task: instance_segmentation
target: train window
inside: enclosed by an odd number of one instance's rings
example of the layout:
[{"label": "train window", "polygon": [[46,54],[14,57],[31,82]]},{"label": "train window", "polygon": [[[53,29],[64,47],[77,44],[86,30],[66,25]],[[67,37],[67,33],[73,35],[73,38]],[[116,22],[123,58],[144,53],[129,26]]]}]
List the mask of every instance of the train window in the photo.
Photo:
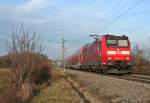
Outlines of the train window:
[{"label": "train window", "polygon": [[107,42],[107,46],[110,47],[117,47],[115,46],[123,47],[127,47],[128,45],[128,40],[120,40],[114,39],[112,40],[108,39]]},{"label": "train window", "polygon": [[107,40],[107,45],[110,46],[117,46],[118,42],[117,44],[117,40]]},{"label": "train window", "polygon": [[126,40],[118,40],[118,46],[128,46],[128,41]]}]

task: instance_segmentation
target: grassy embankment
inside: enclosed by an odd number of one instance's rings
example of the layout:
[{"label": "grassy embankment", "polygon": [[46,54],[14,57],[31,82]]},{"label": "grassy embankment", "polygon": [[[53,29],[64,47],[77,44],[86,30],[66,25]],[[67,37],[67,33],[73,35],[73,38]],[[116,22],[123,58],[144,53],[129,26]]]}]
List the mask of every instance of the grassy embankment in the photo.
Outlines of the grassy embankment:
[{"label": "grassy embankment", "polygon": [[40,90],[39,94],[38,95],[33,97],[30,102],[31,103],[78,103],[80,102],[80,98],[77,93],[76,93],[72,87],[66,80],[63,76],[62,72],[60,70],[56,70],[52,72],[52,83],[51,85],[44,88]]}]

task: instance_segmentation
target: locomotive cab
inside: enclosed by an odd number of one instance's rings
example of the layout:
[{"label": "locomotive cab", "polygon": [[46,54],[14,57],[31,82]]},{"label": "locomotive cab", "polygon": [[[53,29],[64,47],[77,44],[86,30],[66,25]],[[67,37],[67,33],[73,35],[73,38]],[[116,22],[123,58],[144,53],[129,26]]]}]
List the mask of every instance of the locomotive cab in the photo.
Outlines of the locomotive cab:
[{"label": "locomotive cab", "polygon": [[102,57],[103,65],[104,63],[107,67],[107,69],[105,69],[107,73],[130,73],[131,71],[132,60],[131,51],[130,42],[127,36],[118,36],[110,35],[106,35],[105,40],[103,51],[103,55],[105,56]]}]

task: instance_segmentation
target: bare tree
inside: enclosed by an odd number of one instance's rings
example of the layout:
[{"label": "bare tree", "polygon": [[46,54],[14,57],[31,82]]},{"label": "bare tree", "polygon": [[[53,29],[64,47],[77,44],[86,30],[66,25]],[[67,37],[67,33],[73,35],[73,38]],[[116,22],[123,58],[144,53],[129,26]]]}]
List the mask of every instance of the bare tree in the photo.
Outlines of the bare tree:
[{"label": "bare tree", "polygon": [[[29,31],[25,30],[23,26],[22,25],[20,26],[12,26],[12,32],[10,36],[8,44],[9,52],[9,56],[11,60],[10,64],[11,72],[11,81],[9,89],[6,93],[8,98],[6,98],[6,94],[5,97],[6,99],[10,99],[6,101],[2,100],[3,98],[4,97],[0,98],[0,102],[3,101],[3,103],[15,103],[17,97],[22,95],[21,91],[23,87],[22,84],[27,82],[28,81],[29,83],[29,78],[27,78],[31,75],[30,73],[36,68],[35,65],[36,64],[40,63],[40,55],[37,60],[37,55],[39,55],[42,53],[42,49],[43,49],[41,44],[39,40],[40,40],[36,33],[29,33]],[[29,93],[28,95],[30,95]]]},{"label": "bare tree", "polygon": [[141,68],[142,64],[143,52],[141,48],[140,50],[140,48],[136,43],[133,50],[134,54],[134,59],[135,65],[134,72],[139,72]]}]

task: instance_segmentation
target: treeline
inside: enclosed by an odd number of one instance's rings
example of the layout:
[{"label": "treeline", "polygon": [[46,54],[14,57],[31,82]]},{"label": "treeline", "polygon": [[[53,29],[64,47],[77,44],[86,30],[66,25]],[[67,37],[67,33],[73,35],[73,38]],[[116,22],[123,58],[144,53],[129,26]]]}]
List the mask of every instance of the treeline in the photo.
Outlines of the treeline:
[{"label": "treeline", "polygon": [[[11,54],[6,54],[8,55],[0,56],[0,68],[5,69],[6,67],[6,69],[10,68],[10,67],[12,63],[11,58]],[[49,61],[49,63],[52,63],[52,61],[48,59],[48,57],[46,55],[42,54],[38,54],[34,53],[36,54],[31,54],[34,55],[34,58],[45,60]],[[18,55],[26,55],[24,54],[15,54]]]},{"label": "treeline", "polygon": [[0,68],[9,68],[10,67],[10,63],[11,61],[8,55],[4,55],[6,56],[0,56]]},{"label": "treeline", "polygon": [[150,75],[150,68],[149,70],[150,64],[150,57],[149,52],[150,54],[150,49],[146,48],[141,48],[137,45],[135,45],[133,49],[133,73],[145,75]]}]

